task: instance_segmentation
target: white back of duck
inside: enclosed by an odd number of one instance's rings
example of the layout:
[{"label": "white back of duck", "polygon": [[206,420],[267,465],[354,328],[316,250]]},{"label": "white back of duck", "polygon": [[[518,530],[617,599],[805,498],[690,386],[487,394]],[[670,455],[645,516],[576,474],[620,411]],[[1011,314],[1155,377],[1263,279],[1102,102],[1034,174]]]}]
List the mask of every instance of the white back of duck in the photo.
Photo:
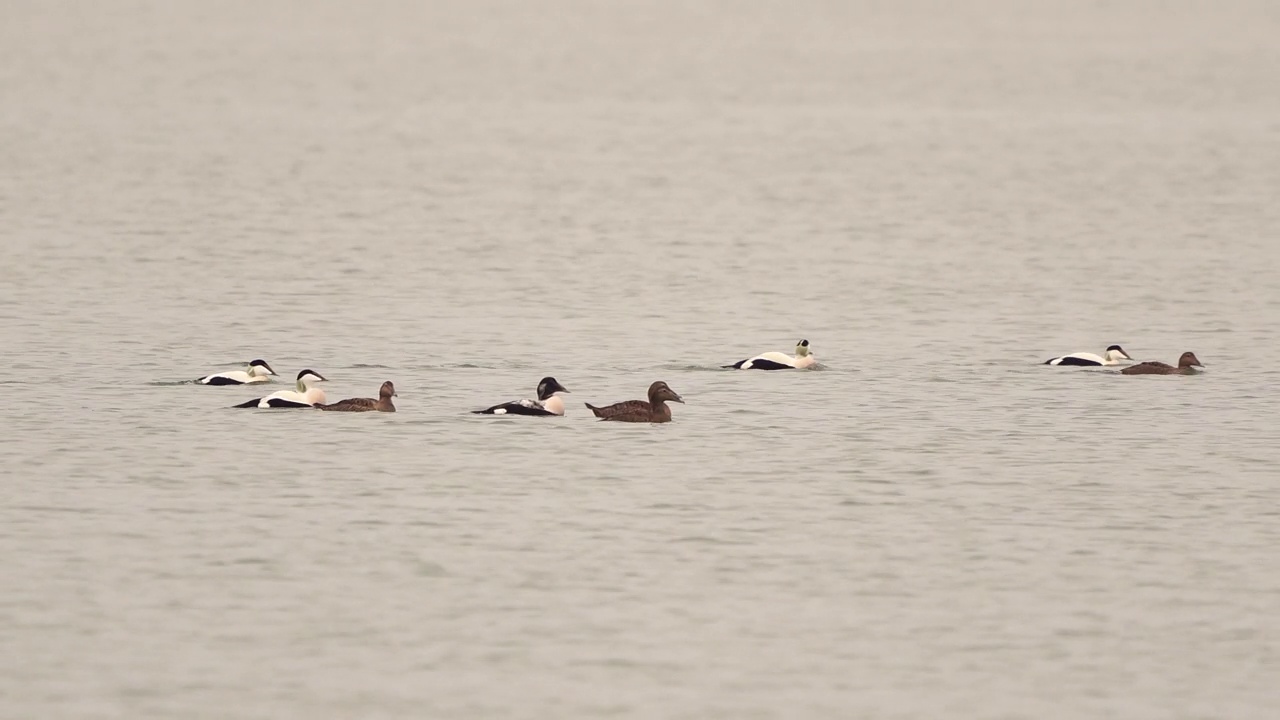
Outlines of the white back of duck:
[{"label": "white back of duck", "polygon": [[1049,359],[1044,364],[1052,366],[1111,366],[1134,361],[1119,345],[1111,345],[1105,350],[1102,356],[1086,352],[1073,353]]},{"label": "white back of duck", "polygon": [[817,362],[811,351],[808,339],[803,339],[796,345],[796,351],[794,356],[775,351],[767,352],[733,364],[721,367],[743,370],[757,369],[764,370],[777,370],[807,368],[812,366]]},{"label": "white back of duck", "polygon": [[199,378],[196,382],[207,385],[234,385],[266,382],[274,372],[264,360],[255,359],[242,371],[234,371],[213,374]]}]

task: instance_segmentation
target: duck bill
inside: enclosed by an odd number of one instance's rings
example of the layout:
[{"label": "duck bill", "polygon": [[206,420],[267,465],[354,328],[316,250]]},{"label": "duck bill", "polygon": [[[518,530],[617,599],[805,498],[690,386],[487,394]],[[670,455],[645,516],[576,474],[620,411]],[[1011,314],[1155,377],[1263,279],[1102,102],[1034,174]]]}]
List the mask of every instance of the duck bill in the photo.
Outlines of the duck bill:
[{"label": "duck bill", "polygon": [[674,395],[673,400],[674,401],[682,404],[686,403],[682,397],[678,395]]}]

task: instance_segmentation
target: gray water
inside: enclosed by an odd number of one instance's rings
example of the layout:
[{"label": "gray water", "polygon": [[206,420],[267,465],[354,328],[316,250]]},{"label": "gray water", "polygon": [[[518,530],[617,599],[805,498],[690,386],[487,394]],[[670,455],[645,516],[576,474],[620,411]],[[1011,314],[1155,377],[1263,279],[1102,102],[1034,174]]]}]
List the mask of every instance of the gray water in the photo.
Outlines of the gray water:
[{"label": "gray water", "polygon": [[[0,3],[0,316],[5,410],[0,442],[0,716],[7,718],[1272,718],[1280,701],[1280,431],[1274,405],[1280,300],[1280,13],[1271,2],[593,2],[588,0],[403,2],[9,2]],[[263,356],[282,374],[273,391],[306,366],[326,375],[329,399],[372,395],[386,378],[400,389],[396,415],[227,410],[263,389],[190,385],[189,381]],[[1142,377],[1040,366],[1049,356],[1114,344],[1147,361],[1195,351],[1208,369],[1195,377]],[[660,378],[686,397],[667,426],[599,423],[580,405],[636,398]],[[565,418],[495,419],[467,411],[529,395],[545,374],[571,388]],[[765,350],[789,351],[807,337],[823,369],[771,374],[717,368]]]}]

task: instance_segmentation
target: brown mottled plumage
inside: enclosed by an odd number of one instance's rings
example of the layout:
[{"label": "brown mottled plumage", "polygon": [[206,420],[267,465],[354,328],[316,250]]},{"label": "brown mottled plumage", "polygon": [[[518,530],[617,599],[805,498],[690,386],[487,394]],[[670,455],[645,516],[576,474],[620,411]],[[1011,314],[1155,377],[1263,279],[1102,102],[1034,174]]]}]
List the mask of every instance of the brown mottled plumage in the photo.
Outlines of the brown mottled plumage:
[{"label": "brown mottled plumage", "polygon": [[660,423],[669,422],[672,418],[670,409],[666,404],[667,400],[684,404],[683,399],[664,382],[656,381],[649,387],[647,401],[639,400],[626,401],[603,407],[597,407],[587,403],[583,403],[598,417],[606,421]]},{"label": "brown mottled plumage", "polygon": [[1138,375],[1149,374],[1163,375],[1186,374],[1196,374],[1196,367],[1202,367],[1202,363],[1198,359],[1193,352],[1184,352],[1179,359],[1178,366],[1174,367],[1158,361],[1148,361],[1125,368],[1120,373],[1127,375]]},{"label": "brown mottled plumage", "polygon": [[391,398],[397,395],[392,381],[385,381],[380,388],[379,398],[375,400],[368,398],[350,398],[331,404],[318,404],[314,406],[321,410],[330,411],[361,412],[375,411],[384,412],[395,412],[396,410]]}]

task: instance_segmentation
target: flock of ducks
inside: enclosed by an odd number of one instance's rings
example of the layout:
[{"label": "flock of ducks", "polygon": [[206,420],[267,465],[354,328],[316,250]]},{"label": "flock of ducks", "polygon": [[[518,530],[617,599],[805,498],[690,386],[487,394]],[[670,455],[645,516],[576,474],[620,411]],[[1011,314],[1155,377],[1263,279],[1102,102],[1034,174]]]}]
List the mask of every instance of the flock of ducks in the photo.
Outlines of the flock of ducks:
[{"label": "flock of ducks", "polygon": [[[235,405],[234,408],[310,408],[325,411],[352,412],[395,412],[393,397],[398,396],[391,380],[382,383],[378,398],[351,398],[330,404],[326,404],[326,394],[316,384],[328,379],[310,368],[297,373],[295,389],[279,391]],[[639,423],[663,423],[672,421],[672,414],[668,402],[684,403],[684,399],[663,381],[656,381],[649,386],[646,399],[624,401],[601,407],[584,403],[600,420]],[[558,394],[571,392],[553,377],[544,377],[536,387],[536,397],[501,403],[472,413],[489,415],[564,416],[565,404]],[[815,365],[816,360],[810,349],[809,341],[801,339],[793,356],[778,352],[768,352],[721,367],[748,370],[804,369]],[[265,360],[255,358],[246,369],[208,375],[195,380],[198,384],[220,386],[264,383],[277,374]]]},{"label": "flock of ducks", "polygon": [[[327,405],[325,392],[315,385],[328,379],[310,368],[297,373],[295,389],[276,392],[235,405],[234,408],[306,408],[340,412],[396,412],[393,400],[397,395],[394,384],[388,380],[381,385],[378,398],[349,398]],[[650,384],[646,399],[624,401],[601,407],[584,403],[600,420],[639,423],[663,423],[672,421],[672,414],[668,402],[684,403],[684,399],[661,380]],[[506,402],[471,412],[486,415],[564,416],[566,406],[558,394],[571,392],[554,378],[547,376],[537,384],[536,397]],[[803,338],[797,345],[793,356],[778,352],[768,352],[720,367],[742,370],[771,370],[804,369],[813,367],[817,364],[808,340]],[[195,380],[198,384],[220,386],[264,383],[277,374],[265,360],[255,358],[246,369],[208,375]],[[1051,358],[1043,363],[1052,366],[1112,366],[1135,362],[1133,358],[1118,345],[1111,345],[1100,355],[1082,352]],[[1180,356],[1177,367],[1156,361],[1148,361],[1130,365],[1120,371],[1126,375],[1164,375],[1193,374],[1204,367],[1191,351]]]}]

